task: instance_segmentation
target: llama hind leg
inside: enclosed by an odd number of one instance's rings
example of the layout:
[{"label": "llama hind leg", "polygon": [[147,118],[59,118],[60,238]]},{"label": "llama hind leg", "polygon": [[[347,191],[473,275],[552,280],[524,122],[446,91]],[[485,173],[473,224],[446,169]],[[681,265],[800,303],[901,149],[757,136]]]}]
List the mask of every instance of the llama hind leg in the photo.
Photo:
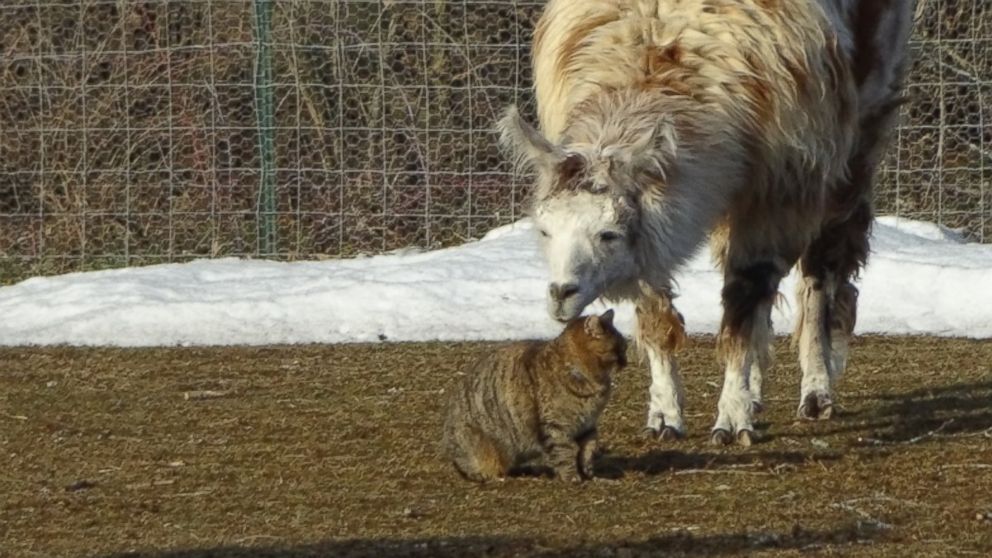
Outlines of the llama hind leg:
[{"label": "llama hind leg", "polygon": [[849,343],[856,322],[857,290],[851,282],[866,260],[868,249],[868,232],[871,220],[870,206],[865,202],[855,210],[847,220],[827,226],[808,249],[801,262],[802,278],[799,285],[798,303],[799,311],[794,339],[799,349],[799,360],[803,375],[801,385],[800,402],[797,414],[801,418],[810,420],[831,418],[833,411],[833,393],[837,382],[847,366]]},{"label": "llama hind leg", "polygon": [[763,381],[764,377],[771,367],[773,362],[771,347],[773,332],[773,327],[770,317],[771,306],[766,309],[759,309],[763,312],[767,312],[768,322],[766,327],[760,331],[765,338],[755,340],[754,347],[755,357],[751,363],[748,382],[754,413],[760,413],[764,410],[763,387]]},{"label": "llama hind leg", "polygon": [[858,289],[847,280],[836,289],[830,314],[831,348],[831,360],[834,383],[838,380],[846,369],[849,352],[849,345],[856,322],[857,312]]},{"label": "llama hind leg", "polygon": [[799,351],[799,359],[802,376],[800,391],[800,401],[797,413],[800,418],[811,420],[831,418],[833,408],[832,389],[836,373],[831,355],[832,350],[831,333],[829,326],[829,308],[836,286],[834,277],[823,280],[804,275],[799,284],[797,297],[799,308],[799,315],[797,321],[796,341]]},{"label": "llama hind leg", "polygon": [[846,369],[849,352],[849,344],[855,324],[858,291],[847,279],[839,285],[833,275],[828,275],[827,280],[822,282],[808,277],[803,277],[799,287],[799,299],[800,315],[797,321],[796,342],[799,348],[800,367],[803,373],[798,414],[799,418],[810,420],[831,418],[833,412],[833,395],[837,382]]},{"label": "llama hind leg", "polygon": [[[731,444],[735,439],[742,445],[749,446],[754,440],[753,416],[761,402],[761,376],[771,362],[771,312],[785,265],[764,261],[745,268],[729,270],[723,291],[724,316],[720,334],[720,350],[725,366],[724,384],[718,404],[718,416],[712,432],[712,442],[719,445]],[[756,370],[759,377],[751,377]]]},{"label": "llama hind leg", "polygon": [[649,406],[646,429],[653,436],[668,442],[684,437],[686,430],[683,414],[684,400],[684,390],[675,353],[684,341],[684,321],[674,307],[669,295],[661,293],[652,293],[639,301],[636,307],[638,326],[637,338],[639,348],[646,354],[651,375]]}]

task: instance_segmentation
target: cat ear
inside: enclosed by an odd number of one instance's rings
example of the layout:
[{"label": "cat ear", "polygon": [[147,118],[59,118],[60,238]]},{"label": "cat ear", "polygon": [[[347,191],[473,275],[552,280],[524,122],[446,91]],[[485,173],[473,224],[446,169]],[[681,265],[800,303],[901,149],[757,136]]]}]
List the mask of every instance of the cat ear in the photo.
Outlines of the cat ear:
[{"label": "cat ear", "polygon": [[605,333],[605,329],[602,322],[600,321],[600,317],[594,315],[587,317],[584,321],[584,327],[586,334],[594,338],[602,337]]},{"label": "cat ear", "polygon": [[614,311],[613,309],[609,309],[605,312],[599,316],[599,319],[605,329],[613,325]]}]

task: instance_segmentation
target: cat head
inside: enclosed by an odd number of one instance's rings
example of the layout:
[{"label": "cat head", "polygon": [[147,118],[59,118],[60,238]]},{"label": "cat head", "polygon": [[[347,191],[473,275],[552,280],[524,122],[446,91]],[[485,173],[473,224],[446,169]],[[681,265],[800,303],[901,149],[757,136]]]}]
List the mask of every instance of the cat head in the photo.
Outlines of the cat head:
[{"label": "cat head", "polygon": [[600,315],[584,316],[570,320],[561,336],[562,343],[571,356],[587,373],[602,372],[614,372],[626,366],[627,343],[625,338],[613,325],[614,311],[610,309]]}]

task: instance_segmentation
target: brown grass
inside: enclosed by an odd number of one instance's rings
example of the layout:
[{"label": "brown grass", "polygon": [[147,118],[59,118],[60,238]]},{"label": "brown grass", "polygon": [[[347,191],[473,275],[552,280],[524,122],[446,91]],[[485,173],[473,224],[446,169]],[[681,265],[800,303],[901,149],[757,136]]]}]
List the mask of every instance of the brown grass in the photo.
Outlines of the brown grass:
[{"label": "brown grass", "polygon": [[783,341],[778,348],[781,363],[768,381],[769,410],[761,427],[766,441],[749,449],[709,447],[706,440],[720,381],[710,339],[695,339],[684,352],[691,438],[672,445],[646,440],[639,433],[645,409],[647,374],[641,365],[622,374],[600,430],[607,452],[597,467],[598,480],[578,486],[525,477],[480,487],[463,481],[436,455],[442,387],[468,362],[491,344],[420,344],[142,350],[17,348],[0,350],[0,530],[4,557],[96,556],[232,557],[373,556],[488,556],[797,555],[812,550],[824,555],[893,556],[988,555],[992,548],[992,508],[992,343],[922,338],[862,338],[856,342],[853,365],[841,387],[842,410],[834,420],[810,424],[793,422],[798,372]]}]

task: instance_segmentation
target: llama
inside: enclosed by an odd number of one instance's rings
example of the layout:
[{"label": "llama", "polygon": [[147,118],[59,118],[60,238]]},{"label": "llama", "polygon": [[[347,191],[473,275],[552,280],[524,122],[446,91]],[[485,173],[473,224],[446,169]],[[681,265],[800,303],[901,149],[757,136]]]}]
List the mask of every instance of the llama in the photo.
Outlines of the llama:
[{"label": "llama", "polygon": [[634,301],[638,323],[636,342],[648,359],[651,376],[647,430],[662,441],[684,437],[683,389],[675,353],[684,337],[683,321],[672,300],[673,274],[706,240],[724,276],[719,348],[725,379],[711,436],[713,443],[750,445],[754,439],[753,417],[762,407],[762,378],[771,364],[771,312],[781,280],[797,263],[801,271],[795,336],[802,372],[798,417],[813,420],[832,416],[835,383],[845,367],[856,315],[857,291],[852,283],[867,259],[873,176],[897,118],[911,26],[912,0],[550,0],[533,37],[533,69],[540,131],[524,121],[512,106],[499,124],[502,142],[537,175],[531,210],[549,267],[548,311],[555,320],[572,320],[597,298]]}]

